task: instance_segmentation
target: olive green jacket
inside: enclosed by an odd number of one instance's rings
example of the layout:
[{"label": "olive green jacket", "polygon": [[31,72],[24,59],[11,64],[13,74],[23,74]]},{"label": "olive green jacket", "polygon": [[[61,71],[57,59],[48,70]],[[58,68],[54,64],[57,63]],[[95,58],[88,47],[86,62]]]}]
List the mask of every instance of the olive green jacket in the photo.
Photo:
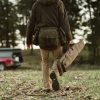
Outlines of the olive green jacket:
[{"label": "olive green jacket", "polygon": [[66,34],[67,41],[68,40],[70,41],[72,39],[72,35],[71,35],[69,23],[66,10],[62,1],[60,0],[37,0],[33,5],[32,10],[29,21],[27,27],[26,33],[27,37],[27,44],[32,44],[32,37],[35,33],[36,29],[37,29],[41,27],[61,27]]}]

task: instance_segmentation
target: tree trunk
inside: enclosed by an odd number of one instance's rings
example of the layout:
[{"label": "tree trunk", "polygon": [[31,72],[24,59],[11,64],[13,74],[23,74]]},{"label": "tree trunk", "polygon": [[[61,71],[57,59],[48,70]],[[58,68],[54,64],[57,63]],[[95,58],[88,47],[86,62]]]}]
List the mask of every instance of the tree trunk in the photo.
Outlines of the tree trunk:
[{"label": "tree trunk", "polygon": [[7,5],[6,6],[7,10],[6,15],[7,13],[7,17],[6,28],[6,47],[10,47],[9,38],[9,25],[8,12],[8,0],[7,1]]}]

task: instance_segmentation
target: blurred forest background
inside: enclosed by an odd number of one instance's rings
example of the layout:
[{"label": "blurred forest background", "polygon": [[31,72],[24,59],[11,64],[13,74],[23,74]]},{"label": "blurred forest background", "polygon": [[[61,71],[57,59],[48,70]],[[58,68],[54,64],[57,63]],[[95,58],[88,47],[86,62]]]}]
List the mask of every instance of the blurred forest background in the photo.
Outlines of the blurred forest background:
[{"label": "blurred forest background", "polygon": [[[77,63],[99,64],[100,64],[100,0],[63,0],[64,3],[67,11],[68,12],[69,20],[71,28],[72,33],[74,37],[75,38],[79,39],[83,38],[85,39],[87,43],[84,50],[80,56],[77,61]],[[0,47],[16,47],[14,46],[18,45],[18,41],[22,40],[24,45],[25,45],[26,29],[27,22],[28,22],[32,6],[32,4],[36,1],[34,0],[17,0],[14,2],[9,1],[11,0],[0,0]]]}]

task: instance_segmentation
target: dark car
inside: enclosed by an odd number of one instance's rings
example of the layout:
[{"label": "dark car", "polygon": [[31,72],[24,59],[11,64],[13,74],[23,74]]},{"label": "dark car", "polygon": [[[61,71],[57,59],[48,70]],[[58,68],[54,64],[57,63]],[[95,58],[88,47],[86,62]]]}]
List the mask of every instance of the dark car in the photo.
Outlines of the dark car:
[{"label": "dark car", "polygon": [[23,63],[23,58],[21,49],[7,48],[0,48],[0,70],[2,70],[12,68],[16,68],[21,65],[22,61]]}]

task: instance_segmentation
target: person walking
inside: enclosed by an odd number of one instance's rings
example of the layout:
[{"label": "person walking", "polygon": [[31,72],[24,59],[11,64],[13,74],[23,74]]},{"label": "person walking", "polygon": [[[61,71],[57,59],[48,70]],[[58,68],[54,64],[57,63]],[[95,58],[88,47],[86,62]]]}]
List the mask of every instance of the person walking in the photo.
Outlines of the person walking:
[{"label": "person walking", "polygon": [[[41,56],[42,60],[42,66],[43,78],[43,82],[44,90],[48,92],[53,89],[53,90],[58,91],[60,88],[59,81],[58,83],[57,77],[57,73],[59,68],[57,68],[57,63],[62,55],[62,48],[64,44],[69,43],[72,39],[72,35],[70,31],[70,27],[66,10],[64,5],[62,1],[60,0],[36,0],[36,1],[33,5],[32,10],[29,21],[27,27],[27,32],[26,30],[27,38],[27,46],[30,47],[30,45],[34,44],[35,45],[39,45],[40,47]],[[49,58],[50,53],[52,53],[54,62],[53,63],[51,72],[50,73]]]}]

